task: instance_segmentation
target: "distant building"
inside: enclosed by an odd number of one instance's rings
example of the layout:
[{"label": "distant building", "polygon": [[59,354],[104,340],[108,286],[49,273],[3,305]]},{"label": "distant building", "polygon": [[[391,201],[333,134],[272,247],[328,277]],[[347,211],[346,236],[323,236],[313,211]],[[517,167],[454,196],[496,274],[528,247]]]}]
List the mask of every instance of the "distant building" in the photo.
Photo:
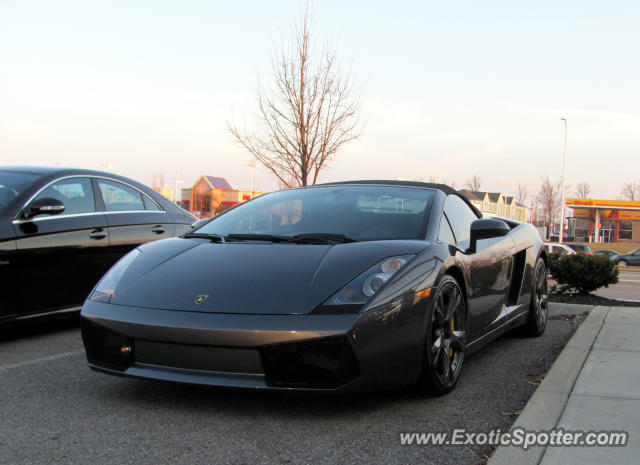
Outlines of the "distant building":
[{"label": "distant building", "polygon": [[640,238],[640,201],[567,198],[565,204],[566,206],[572,208],[574,213],[572,218],[569,218],[569,228],[570,236],[581,242],[638,242]]},{"label": "distant building", "polygon": [[484,217],[500,217],[525,222],[529,221],[529,208],[517,202],[513,196],[504,196],[500,193],[491,192],[473,191],[469,189],[462,189],[459,192],[467,197],[476,208],[482,213]]},{"label": "distant building", "polygon": [[[225,178],[203,175],[198,180],[190,190],[190,197],[187,209],[200,218],[206,218],[214,216],[238,204],[263,194],[262,192],[253,191],[236,190],[232,188]],[[184,209],[185,207],[187,198],[182,201]]]}]

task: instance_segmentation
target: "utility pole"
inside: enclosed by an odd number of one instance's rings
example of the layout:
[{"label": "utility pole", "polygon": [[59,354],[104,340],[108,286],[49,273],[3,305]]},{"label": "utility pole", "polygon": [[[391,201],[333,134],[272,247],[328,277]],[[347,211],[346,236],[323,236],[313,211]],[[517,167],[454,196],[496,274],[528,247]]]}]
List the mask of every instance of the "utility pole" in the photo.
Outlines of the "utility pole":
[{"label": "utility pole", "polygon": [[250,187],[250,199],[252,199],[254,195],[254,172],[256,165],[255,160],[252,160],[247,166],[251,167]]},{"label": "utility pole", "polygon": [[559,243],[563,243],[564,222],[565,218],[565,179],[566,165],[567,143],[567,134],[568,130],[566,118],[561,118],[561,121],[564,121],[565,131],[564,145],[563,156],[563,163],[561,195],[561,218],[559,238]]},{"label": "utility pole", "polygon": [[173,198],[174,204],[179,204],[181,201],[181,195],[179,195],[180,190],[180,186],[182,185],[184,181],[180,178],[181,179],[175,179],[174,188],[174,194]]}]

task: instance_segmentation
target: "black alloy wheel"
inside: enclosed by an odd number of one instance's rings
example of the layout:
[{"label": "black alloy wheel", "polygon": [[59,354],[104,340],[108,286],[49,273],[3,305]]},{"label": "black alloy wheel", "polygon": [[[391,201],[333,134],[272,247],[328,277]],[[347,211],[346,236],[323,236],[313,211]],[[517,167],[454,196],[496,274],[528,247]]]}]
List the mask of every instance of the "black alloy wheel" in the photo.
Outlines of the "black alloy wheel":
[{"label": "black alloy wheel", "polygon": [[527,321],[524,328],[527,335],[535,337],[540,336],[544,333],[548,318],[548,308],[549,288],[547,278],[547,271],[545,263],[543,259],[539,257],[533,272],[532,293],[529,314]]},{"label": "black alloy wheel", "polygon": [[453,389],[461,373],[465,354],[466,342],[466,305],[464,296],[456,280],[451,275],[445,275],[441,281],[433,297],[432,310],[429,316],[423,359],[422,373],[418,381],[418,387],[421,392],[438,395],[444,394]]}]

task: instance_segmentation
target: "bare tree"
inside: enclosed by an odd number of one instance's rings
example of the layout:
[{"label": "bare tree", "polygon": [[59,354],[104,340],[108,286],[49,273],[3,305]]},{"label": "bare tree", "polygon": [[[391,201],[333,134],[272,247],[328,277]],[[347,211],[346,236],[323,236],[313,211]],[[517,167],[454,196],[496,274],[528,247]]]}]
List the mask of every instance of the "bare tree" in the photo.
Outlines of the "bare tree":
[{"label": "bare tree", "polygon": [[536,197],[536,199],[540,206],[540,212],[542,216],[544,224],[547,226],[549,231],[553,229],[557,212],[559,210],[561,201],[561,181],[552,182],[547,176],[542,181],[540,188]]},{"label": "bare tree", "polygon": [[284,39],[281,47],[272,60],[272,83],[267,87],[258,80],[255,98],[255,108],[252,113],[255,125],[251,130],[239,126],[231,120],[227,122],[227,128],[235,140],[245,148],[258,161],[275,175],[281,185],[286,187],[305,186],[310,182],[315,184],[321,170],[329,164],[342,146],[360,136],[362,128],[359,122],[360,100],[355,90],[351,73],[339,73],[335,48],[316,49],[312,40],[313,23],[308,3],[301,6],[298,22],[294,27],[290,43]]},{"label": "bare tree", "polygon": [[465,185],[468,188],[473,191],[479,191],[481,187],[481,180],[480,176],[474,174],[471,178],[466,180]]},{"label": "bare tree", "polygon": [[576,186],[575,193],[577,197],[582,198],[587,198],[590,196],[591,192],[591,188],[588,182],[586,181],[581,181],[583,182],[579,182]]},{"label": "bare tree", "polygon": [[516,197],[516,201],[521,204],[524,205],[528,197],[528,186],[525,182],[525,184],[519,182],[518,184]]},{"label": "bare tree", "polygon": [[640,181],[638,182],[629,182],[624,184],[620,193],[621,199],[626,200],[633,201],[640,200]]}]

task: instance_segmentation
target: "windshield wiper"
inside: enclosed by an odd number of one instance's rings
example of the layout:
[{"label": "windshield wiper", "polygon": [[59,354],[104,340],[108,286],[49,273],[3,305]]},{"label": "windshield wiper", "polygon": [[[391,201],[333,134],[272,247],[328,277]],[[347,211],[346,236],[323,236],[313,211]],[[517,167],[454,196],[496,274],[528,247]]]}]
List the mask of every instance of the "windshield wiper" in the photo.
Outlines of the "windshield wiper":
[{"label": "windshield wiper", "polygon": [[181,237],[186,238],[204,238],[209,239],[213,242],[225,243],[225,237],[221,235],[216,234],[202,233],[192,232],[194,233],[186,233]]},{"label": "windshield wiper", "polygon": [[346,243],[351,242],[357,242],[357,240],[348,237],[342,234],[326,233],[306,233],[289,236],[262,234],[240,233],[226,235],[225,237],[226,241],[249,241],[253,240],[260,241],[266,241],[278,243],[290,243],[313,244],[326,244],[330,242]]},{"label": "windshield wiper", "polygon": [[281,242],[289,242],[290,237],[286,236],[264,234],[238,233],[234,234],[229,234],[223,238],[228,241],[232,241],[236,240],[243,241],[249,241],[254,240],[258,241]]},{"label": "windshield wiper", "polygon": [[324,243],[333,242],[346,243],[357,242],[359,240],[348,237],[343,234],[327,233],[302,233],[304,234],[299,234],[289,237],[289,242],[300,243]]}]

